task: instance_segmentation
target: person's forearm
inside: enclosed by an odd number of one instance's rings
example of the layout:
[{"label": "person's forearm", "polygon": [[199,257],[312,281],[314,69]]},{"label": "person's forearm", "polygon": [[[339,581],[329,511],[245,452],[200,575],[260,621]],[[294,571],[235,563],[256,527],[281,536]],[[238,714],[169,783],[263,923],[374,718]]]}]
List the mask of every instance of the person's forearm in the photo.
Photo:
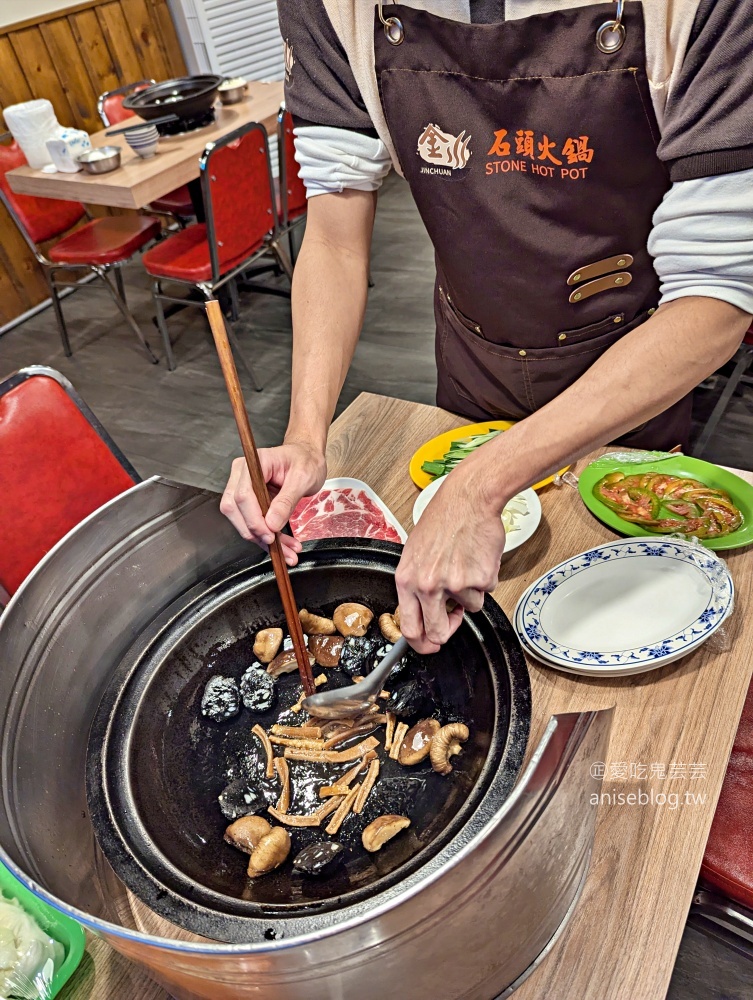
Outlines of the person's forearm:
[{"label": "person's forearm", "polygon": [[295,268],[292,291],[293,351],[291,409],[285,441],[305,441],[324,452],[328,430],[361,330],[367,299],[370,248],[376,197],[370,192],[346,191],[336,195],[322,195],[310,200],[307,229]]},{"label": "person's forearm", "polygon": [[621,339],[594,363],[587,373],[554,400],[487,445],[463,463],[464,475],[490,503],[501,510],[512,495],[597,447],[607,444],[670,407],[734,355],[750,323],[750,316],[723,301],[701,297],[685,297],[662,306],[647,322]]}]

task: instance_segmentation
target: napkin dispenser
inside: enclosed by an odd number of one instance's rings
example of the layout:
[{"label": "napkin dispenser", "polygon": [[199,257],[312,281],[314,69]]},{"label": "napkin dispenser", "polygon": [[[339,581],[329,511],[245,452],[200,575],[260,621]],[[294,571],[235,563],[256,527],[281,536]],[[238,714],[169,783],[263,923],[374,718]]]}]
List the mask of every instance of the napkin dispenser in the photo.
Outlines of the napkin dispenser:
[{"label": "napkin dispenser", "polygon": [[46,146],[50,159],[58,171],[70,173],[79,171],[81,167],[78,161],[78,156],[92,148],[89,136],[85,131],[71,128],[61,128],[58,137],[46,140]]},{"label": "napkin dispenser", "polygon": [[44,99],[37,99],[6,107],[3,112],[5,123],[23,152],[30,167],[40,169],[50,163],[50,157],[45,144],[47,139],[57,138],[62,128],[57,120],[51,101]]}]

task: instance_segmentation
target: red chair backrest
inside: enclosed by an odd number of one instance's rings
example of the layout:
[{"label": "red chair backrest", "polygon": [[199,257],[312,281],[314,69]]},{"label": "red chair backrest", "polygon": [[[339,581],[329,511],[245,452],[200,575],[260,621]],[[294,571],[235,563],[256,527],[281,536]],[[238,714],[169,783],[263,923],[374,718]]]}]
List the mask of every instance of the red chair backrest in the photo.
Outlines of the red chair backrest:
[{"label": "red chair backrest", "polygon": [[6,175],[11,170],[26,164],[26,158],[15,141],[6,145],[0,144],[0,188],[18,216],[32,241],[36,244],[43,243],[65,233],[84,217],[84,207],[78,202],[22,195],[14,193],[9,186]]},{"label": "red chair backrest", "polygon": [[260,248],[266,237],[276,229],[276,211],[266,132],[262,125],[254,124],[237,130],[218,142],[202,159],[202,184],[207,220],[207,233],[213,257],[214,281]]},{"label": "red chair backrest", "polygon": [[287,220],[295,219],[307,210],[307,203],[306,188],[300,176],[300,168],[295,159],[295,150],[293,130],[294,126],[291,113],[286,110],[281,113],[281,135],[279,135],[281,163],[284,168],[285,185],[285,195],[287,199]]},{"label": "red chair backrest", "polygon": [[112,92],[101,96],[101,109],[110,125],[114,125],[126,120],[134,115],[134,112],[123,108],[123,102],[126,97],[145,89],[152,85],[152,81],[146,81],[135,84],[123,90],[123,92]]},{"label": "red chair backrest", "polygon": [[123,102],[126,94],[111,94],[104,98],[102,104],[102,108],[111,126],[117,124],[133,116],[133,112],[123,108]]},{"label": "red chair backrest", "polygon": [[43,556],[73,527],[104,503],[131,487],[135,481],[65,389],[53,377],[33,375],[6,391],[0,382],[0,550],[0,585],[11,595]]}]

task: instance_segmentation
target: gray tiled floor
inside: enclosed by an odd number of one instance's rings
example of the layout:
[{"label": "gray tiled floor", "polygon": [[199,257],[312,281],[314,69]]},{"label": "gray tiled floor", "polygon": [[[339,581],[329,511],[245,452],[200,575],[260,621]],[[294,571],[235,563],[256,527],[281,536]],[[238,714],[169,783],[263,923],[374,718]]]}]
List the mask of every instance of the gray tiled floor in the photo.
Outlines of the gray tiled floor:
[{"label": "gray tiled floor", "polygon": [[[112,307],[102,292],[82,291],[65,303],[75,354],[69,359],[64,358],[51,313],[46,311],[0,339],[0,376],[30,363],[45,363],[59,369],[70,378],[144,477],[157,472],[198,486],[222,487],[231,458],[238,452],[236,433],[209,334],[200,311],[188,309],[171,321],[179,367],[174,373],[149,363],[131,334],[113,316]],[[372,268],[375,285],[370,295],[363,334],[340,401],[341,409],[364,389],[430,403],[434,401],[435,377],[433,354],[433,253],[403,182],[393,176],[384,187],[377,216]],[[246,392],[257,441],[264,446],[280,441],[287,418],[291,340],[289,303],[284,299],[250,293],[243,296],[239,338],[265,387],[263,393]],[[693,929],[684,937],[669,1000],[741,1000],[753,997],[753,964]],[[752,467],[753,390],[734,400],[706,456],[713,461],[748,468]],[[152,310],[147,279],[137,263],[128,270],[128,299],[155,348],[159,339],[151,323]],[[714,391],[698,393],[696,414],[702,420],[713,404]],[[652,997],[637,997],[633,1000],[660,1000]]]}]

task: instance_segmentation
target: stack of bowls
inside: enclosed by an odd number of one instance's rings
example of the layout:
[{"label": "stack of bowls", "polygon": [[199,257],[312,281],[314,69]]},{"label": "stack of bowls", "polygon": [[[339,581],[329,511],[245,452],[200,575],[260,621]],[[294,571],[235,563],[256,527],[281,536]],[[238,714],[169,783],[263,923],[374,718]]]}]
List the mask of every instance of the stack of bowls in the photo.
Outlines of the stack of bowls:
[{"label": "stack of bowls", "polygon": [[146,158],[153,156],[156,152],[159,140],[159,133],[157,127],[149,124],[130,129],[124,134],[129,146],[141,157]]}]

